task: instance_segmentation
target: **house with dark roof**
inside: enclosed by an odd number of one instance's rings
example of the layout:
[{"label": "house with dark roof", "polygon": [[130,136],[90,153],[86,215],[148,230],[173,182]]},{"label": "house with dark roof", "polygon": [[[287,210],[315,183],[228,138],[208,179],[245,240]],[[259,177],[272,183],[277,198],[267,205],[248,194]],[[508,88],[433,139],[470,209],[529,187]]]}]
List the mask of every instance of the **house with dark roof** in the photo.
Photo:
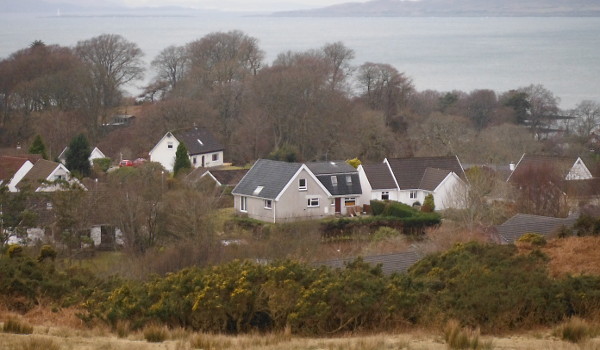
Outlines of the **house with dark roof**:
[{"label": "house with dark roof", "polygon": [[40,158],[33,166],[21,179],[15,186],[17,191],[21,190],[26,186],[30,186],[34,192],[50,192],[62,190],[63,186],[60,182],[63,181],[72,185],[74,184],[86,189],[77,179],[71,176],[70,172],[63,164],[41,159]]},{"label": "house with dark roof", "polygon": [[247,214],[250,218],[271,222],[285,222],[312,219],[317,219],[338,214],[343,215],[356,212],[353,208],[360,205],[359,198],[362,191],[357,171],[352,167],[342,162],[290,163],[263,159],[259,159],[240,181],[238,185],[232,191],[236,211]]},{"label": "house with dark roof", "polygon": [[565,218],[559,218],[526,214],[516,214],[505,222],[503,224],[495,226],[495,232],[498,243],[505,244],[511,244],[518,240],[523,235],[527,233],[534,233],[542,235],[547,238],[552,238],[557,236],[562,227],[572,228],[578,217],[572,216]]},{"label": "house with dark roof", "polygon": [[248,169],[233,169],[211,168],[196,168],[186,176],[186,180],[190,182],[195,182],[209,180],[215,183],[216,186],[229,187],[235,187],[240,181],[243,177],[248,171]]},{"label": "house with dark roof", "polygon": [[3,185],[7,186],[10,192],[17,192],[16,184],[26,175],[33,166],[33,162],[37,161],[34,159],[31,160],[23,157],[7,156],[0,156],[0,185]]},{"label": "house with dark roof", "polygon": [[[106,158],[106,156],[98,147],[94,147],[94,149],[90,152],[90,156],[88,158],[90,163],[93,167],[93,160],[95,159]],[[61,164],[66,164],[66,157],[69,147],[65,147],[61,153],[57,158]]]},{"label": "house with dark roof", "polygon": [[517,183],[536,174],[545,174],[545,178],[549,175],[553,175],[559,180],[584,180],[593,178],[591,171],[580,157],[562,157],[539,155],[533,155],[523,154],[519,161],[506,181]]},{"label": "house with dark roof", "polygon": [[221,144],[208,129],[197,127],[190,128],[171,131],[167,132],[149,153],[151,161],[158,162],[168,171],[173,171],[176,150],[179,144],[183,143],[187,149],[191,164],[194,168],[203,167],[214,167],[223,165],[223,154],[224,148]]},{"label": "house with dark roof", "polygon": [[[405,273],[410,267],[423,258],[423,255],[416,251],[410,249],[410,251],[395,253],[361,257],[364,262],[374,266],[381,265],[382,271],[385,275],[390,275],[394,273]],[[356,257],[352,258],[336,259],[314,263],[315,266],[326,266],[335,269],[342,269],[350,263],[356,260]]]},{"label": "house with dark roof", "polygon": [[373,200],[392,200],[404,203],[408,205],[422,204],[427,194],[433,194],[436,210],[461,207],[462,203],[458,197],[465,191],[467,186],[465,173],[460,162],[456,156],[448,157],[422,157],[385,159],[381,164],[366,164],[359,166],[358,170],[363,190],[361,201],[366,202]]}]

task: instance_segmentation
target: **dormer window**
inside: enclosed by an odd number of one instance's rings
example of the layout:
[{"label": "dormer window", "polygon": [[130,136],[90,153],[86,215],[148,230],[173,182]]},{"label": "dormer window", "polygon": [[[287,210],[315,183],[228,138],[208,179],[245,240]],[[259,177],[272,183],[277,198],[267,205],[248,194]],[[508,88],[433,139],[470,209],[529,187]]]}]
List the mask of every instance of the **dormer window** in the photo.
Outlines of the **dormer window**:
[{"label": "dormer window", "polygon": [[307,184],[306,179],[302,178],[298,180],[298,187],[299,191],[306,191],[307,189]]},{"label": "dormer window", "polygon": [[337,186],[338,185],[337,176],[331,176],[331,181],[333,186]]},{"label": "dormer window", "polygon": [[346,175],[346,182],[348,185],[352,185],[352,179],[351,175]]}]

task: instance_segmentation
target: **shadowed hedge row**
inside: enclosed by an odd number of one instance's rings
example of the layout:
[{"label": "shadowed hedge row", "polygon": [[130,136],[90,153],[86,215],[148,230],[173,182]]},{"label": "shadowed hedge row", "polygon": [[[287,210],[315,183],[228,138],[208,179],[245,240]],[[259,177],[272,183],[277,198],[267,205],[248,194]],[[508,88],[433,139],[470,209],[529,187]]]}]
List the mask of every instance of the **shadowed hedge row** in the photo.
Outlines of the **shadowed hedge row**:
[{"label": "shadowed hedge row", "polygon": [[[358,259],[340,271],[321,267],[314,267],[292,261],[282,261],[266,265],[237,261],[207,269],[191,268],[146,281],[121,281],[114,279],[109,283],[78,279],[81,286],[77,288],[63,275],[55,281],[68,284],[59,290],[74,299],[78,298],[84,310],[80,316],[87,321],[102,320],[116,327],[126,321],[132,329],[151,323],[209,332],[240,333],[259,331],[279,331],[288,327],[296,334],[326,335],[338,332],[391,330],[409,325],[440,326],[452,318],[467,326],[480,327],[485,332],[519,329],[555,324],[573,316],[592,319],[600,309],[600,276],[570,277],[558,280],[549,277],[546,270],[546,257],[537,250],[527,255],[517,254],[516,247],[470,243],[457,245],[446,252],[429,256],[412,267],[407,274],[384,275],[380,267],[372,267]],[[49,279],[35,288],[21,290],[24,296],[33,297],[37,293],[54,298],[60,298],[50,282],[58,275],[32,274],[35,279]],[[24,264],[29,268],[47,269],[44,265],[30,261],[1,258],[0,271],[12,264]],[[1,282],[1,294],[16,296],[20,292]],[[22,274],[13,278],[26,280],[27,276]]]}]

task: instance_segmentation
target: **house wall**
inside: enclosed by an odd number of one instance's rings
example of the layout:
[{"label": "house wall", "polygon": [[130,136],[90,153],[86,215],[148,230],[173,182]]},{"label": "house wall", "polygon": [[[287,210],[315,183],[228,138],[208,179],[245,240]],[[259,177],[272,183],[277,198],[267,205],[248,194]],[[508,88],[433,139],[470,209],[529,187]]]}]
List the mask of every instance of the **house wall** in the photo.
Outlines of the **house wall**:
[{"label": "house wall", "polygon": [[7,186],[10,192],[18,192],[18,190],[16,186],[29,171],[33,167],[33,163],[28,160],[24,162],[20,169],[14,174]]},{"label": "house wall", "polygon": [[[287,222],[308,219],[316,219],[325,217],[334,214],[334,207],[327,194],[321,187],[317,180],[310,176],[306,170],[302,169],[297,176],[292,179],[289,186],[285,188],[278,201],[272,199],[272,209],[266,209],[264,203],[264,198],[246,196],[247,200],[247,210],[245,213],[251,218],[263,221],[272,222]],[[234,208],[240,213],[241,195],[234,195]],[[319,207],[308,207],[308,198],[319,198]],[[297,181],[301,178],[306,179],[307,190],[299,190]]]},{"label": "house wall", "polygon": [[399,194],[397,189],[382,190],[383,189],[372,189],[371,185],[362,167],[363,166],[359,166],[358,171],[362,190],[362,194],[358,200],[360,203],[359,205],[365,204],[369,204],[371,200],[382,200],[382,196],[383,192],[389,192],[389,200],[399,201]]},{"label": "house wall", "polygon": [[436,210],[442,210],[450,208],[460,209],[464,209],[467,203],[464,199],[467,191],[466,184],[454,173],[450,173],[438,186],[434,192],[434,199]]},{"label": "house wall", "polygon": [[[205,158],[205,167],[212,167],[219,166],[223,165],[223,151],[218,151],[220,152],[215,152],[209,153],[190,156],[190,161],[193,167],[197,168],[202,166],[202,156],[206,157]],[[217,160],[213,162],[213,155],[217,155]]]},{"label": "house wall", "polygon": [[576,180],[591,179],[593,176],[580,158],[579,157],[573,166],[570,170],[566,177],[566,180]]},{"label": "house wall", "polygon": [[[397,201],[408,205],[411,206],[417,201],[422,205],[424,201],[426,195],[430,193],[430,192],[419,189],[413,189],[415,190],[401,190],[397,192]],[[410,195],[411,191],[416,191],[417,193],[416,198],[410,198]]]},{"label": "house wall", "polygon": [[98,148],[94,148],[91,153],[89,159],[91,165],[93,166],[93,160],[96,159],[105,158],[105,156]]},{"label": "house wall", "polygon": [[[173,170],[174,163],[176,151],[179,144],[179,141],[173,136],[169,133],[164,136],[154,148],[151,152],[150,157],[150,161],[159,162],[167,171],[172,172]],[[169,148],[169,143],[172,143],[172,148]]]}]

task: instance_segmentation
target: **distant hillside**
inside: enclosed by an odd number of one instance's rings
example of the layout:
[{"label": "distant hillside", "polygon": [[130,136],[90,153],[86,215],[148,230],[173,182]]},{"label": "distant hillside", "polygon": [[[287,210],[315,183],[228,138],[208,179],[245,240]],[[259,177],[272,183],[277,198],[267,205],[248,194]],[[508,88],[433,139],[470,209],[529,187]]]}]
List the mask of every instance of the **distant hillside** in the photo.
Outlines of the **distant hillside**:
[{"label": "distant hillside", "polygon": [[362,3],[351,2],[312,10],[277,12],[273,16],[306,17],[312,16],[317,17],[427,17],[507,17],[513,16],[517,17],[532,16],[553,17],[578,16],[593,17],[600,16],[600,1],[596,0],[424,0],[416,1],[394,0],[375,0]]}]

